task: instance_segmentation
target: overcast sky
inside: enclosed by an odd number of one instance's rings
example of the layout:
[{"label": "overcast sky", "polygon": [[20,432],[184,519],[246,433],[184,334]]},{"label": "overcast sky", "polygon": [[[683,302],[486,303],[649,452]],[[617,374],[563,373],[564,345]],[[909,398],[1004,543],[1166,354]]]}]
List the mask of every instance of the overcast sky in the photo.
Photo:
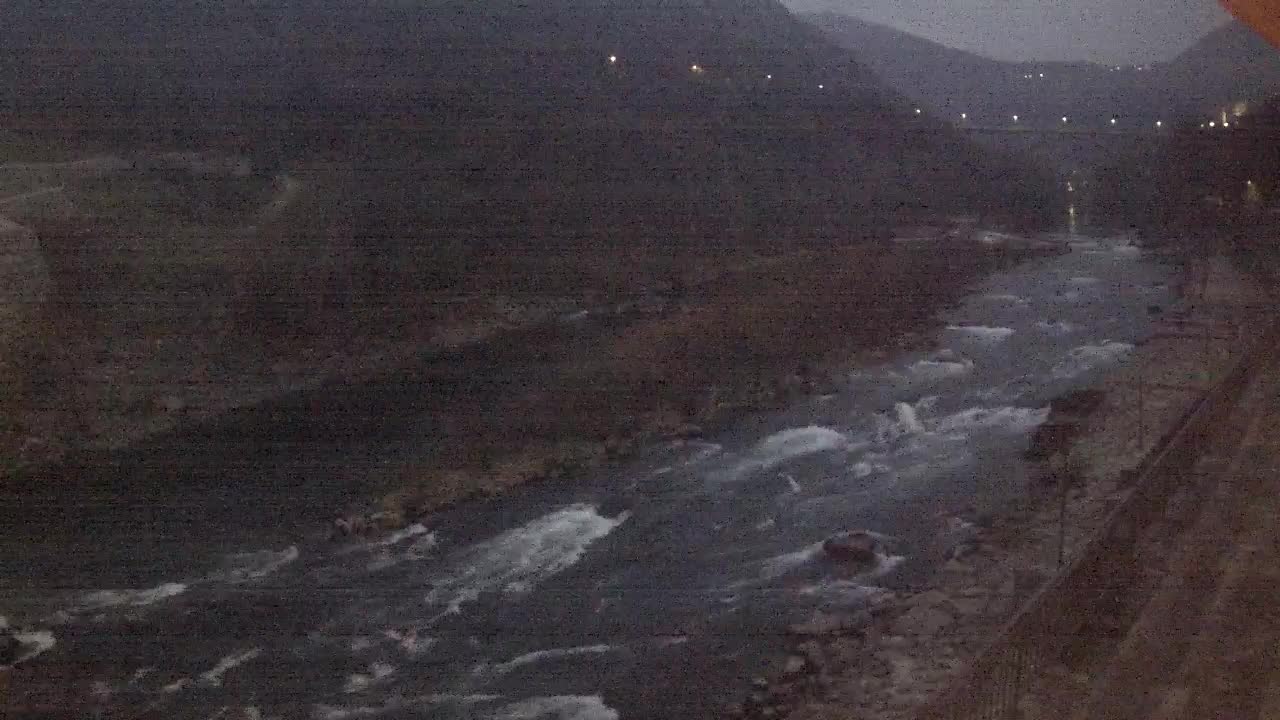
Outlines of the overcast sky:
[{"label": "overcast sky", "polygon": [[794,10],[834,10],[902,29],[950,46],[1005,60],[1088,60],[1126,64],[1168,59],[1229,18],[1215,0],[782,0]]}]

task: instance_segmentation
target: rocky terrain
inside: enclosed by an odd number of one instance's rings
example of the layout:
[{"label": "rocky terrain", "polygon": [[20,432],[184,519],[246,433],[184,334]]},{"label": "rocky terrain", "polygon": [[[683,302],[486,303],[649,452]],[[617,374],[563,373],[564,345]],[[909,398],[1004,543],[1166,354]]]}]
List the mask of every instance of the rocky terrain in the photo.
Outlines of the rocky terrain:
[{"label": "rocky terrain", "polygon": [[[1162,330],[1092,388],[1057,401],[1048,423],[1060,429],[1039,434],[1030,454],[1042,460],[1043,492],[1027,499],[1018,510],[1000,517],[972,515],[951,518],[952,536],[949,558],[930,581],[902,593],[884,592],[872,598],[867,609],[852,613],[835,609],[818,611],[810,620],[790,627],[795,647],[775,677],[757,678],[748,699],[725,709],[728,717],[822,720],[841,718],[908,718],[952,683],[961,682],[967,662],[991,642],[1024,601],[1055,573],[1063,560],[1100,528],[1104,518],[1128,493],[1133,469],[1185,411],[1212,377],[1221,377],[1241,357],[1250,339],[1250,329],[1263,327],[1265,290],[1255,279],[1220,257],[1192,263],[1184,280],[1182,300],[1168,314]],[[1141,421],[1136,393],[1140,375],[1145,385]],[[1211,329],[1206,343],[1203,327]]]}]

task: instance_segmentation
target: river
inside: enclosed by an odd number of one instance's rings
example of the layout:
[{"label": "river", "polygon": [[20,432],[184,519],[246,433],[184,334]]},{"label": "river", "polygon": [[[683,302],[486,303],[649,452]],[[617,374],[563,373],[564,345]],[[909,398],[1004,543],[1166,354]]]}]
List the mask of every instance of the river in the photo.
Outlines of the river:
[{"label": "river", "polygon": [[[1118,238],[1050,236],[1071,250],[993,274],[943,317],[934,352],[905,352],[882,365],[851,371],[840,393],[808,399],[783,411],[746,417],[716,437],[649,448],[632,461],[569,484],[526,486],[493,500],[464,503],[378,541],[339,546],[314,538],[319,522],[360,487],[350,473],[391,456],[431,453],[430,423],[420,418],[389,427],[327,429],[247,449],[252,437],[211,437],[198,446],[159,448],[80,467],[85,492],[74,503],[38,492],[0,512],[9,538],[0,545],[1,611],[30,641],[12,683],[73,681],[97,694],[108,717],[453,718],[691,718],[713,715],[783,651],[785,627],[820,606],[859,605],[878,592],[921,581],[940,560],[948,544],[948,519],[964,509],[997,512],[1025,493],[1031,474],[1021,455],[1053,396],[1087,384],[1153,330],[1149,307],[1171,302],[1170,271]],[[859,527],[883,534],[889,548],[873,571],[851,576],[823,560],[819,543],[834,532]]]}]

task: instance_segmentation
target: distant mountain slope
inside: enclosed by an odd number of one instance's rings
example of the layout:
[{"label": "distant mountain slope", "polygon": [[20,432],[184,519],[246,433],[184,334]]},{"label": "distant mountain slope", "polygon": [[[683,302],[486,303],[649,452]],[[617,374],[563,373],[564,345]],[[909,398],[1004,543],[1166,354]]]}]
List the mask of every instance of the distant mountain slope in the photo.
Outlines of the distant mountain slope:
[{"label": "distant mountain slope", "polygon": [[332,183],[334,222],[437,232],[484,226],[487,234],[528,235],[551,225],[563,233],[601,233],[642,226],[655,235],[762,233],[764,228],[857,226],[897,212],[992,206],[1031,216],[1050,203],[1044,180],[1011,161],[989,157],[948,127],[917,117],[852,57],[771,0],[451,0],[356,2],[337,0],[242,0],[186,4],[161,0],[87,0],[72,7],[40,0],[14,0],[0,29],[0,109],[13,123],[104,136],[116,144],[227,145],[286,163],[317,162],[359,169],[360,177]]},{"label": "distant mountain slope", "polygon": [[1193,46],[1160,68],[1160,78],[1167,92],[1172,96],[1184,99],[1188,106],[1207,111],[1232,105],[1240,101],[1259,102],[1280,91],[1280,52],[1245,26],[1237,22],[1233,22],[1205,36]]},{"label": "distant mountain slope", "polygon": [[804,17],[845,49],[849,49],[888,85],[939,113],[944,118],[955,122],[963,112],[971,122],[991,125],[1011,123],[1015,114],[1023,124],[1053,125],[1066,115],[1076,124],[1106,127],[1112,117],[1126,118],[1128,123],[1146,123],[1173,113],[1163,93],[1149,82],[1153,73],[1130,68],[1117,71],[1113,68],[1089,63],[1014,63],[998,61],[954,49],[888,27],[833,13],[819,13]]},{"label": "distant mountain slope", "polygon": [[1006,63],[957,50],[884,26],[832,12],[804,16],[841,46],[852,51],[888,85],[955,122],[961,112],[977,123],[1008,123],[1016,113],[1021,122],[1051,124],[1065,115],[1078,124],[1106,127],[1113,116],[1127,126],[1148,126],[1156,120],[1171,121],[1184,116],[1207,116],[1238,101],[1264,98],[1280,88],[1280,53],[1238,22],[1215,30],[1172,61],[1143,68],[1116,68],[1088,63]]}]

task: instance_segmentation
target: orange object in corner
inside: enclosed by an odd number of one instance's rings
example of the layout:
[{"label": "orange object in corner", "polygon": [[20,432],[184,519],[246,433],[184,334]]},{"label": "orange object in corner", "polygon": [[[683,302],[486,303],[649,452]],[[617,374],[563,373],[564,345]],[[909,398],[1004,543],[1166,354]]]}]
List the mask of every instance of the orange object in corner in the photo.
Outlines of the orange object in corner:
[{"label": "orange object in corner", "polygon": [[1280,0],[1219,0],[1222,6],[1236,18],[1251,28],[1274,46],[1280,49]]}]

